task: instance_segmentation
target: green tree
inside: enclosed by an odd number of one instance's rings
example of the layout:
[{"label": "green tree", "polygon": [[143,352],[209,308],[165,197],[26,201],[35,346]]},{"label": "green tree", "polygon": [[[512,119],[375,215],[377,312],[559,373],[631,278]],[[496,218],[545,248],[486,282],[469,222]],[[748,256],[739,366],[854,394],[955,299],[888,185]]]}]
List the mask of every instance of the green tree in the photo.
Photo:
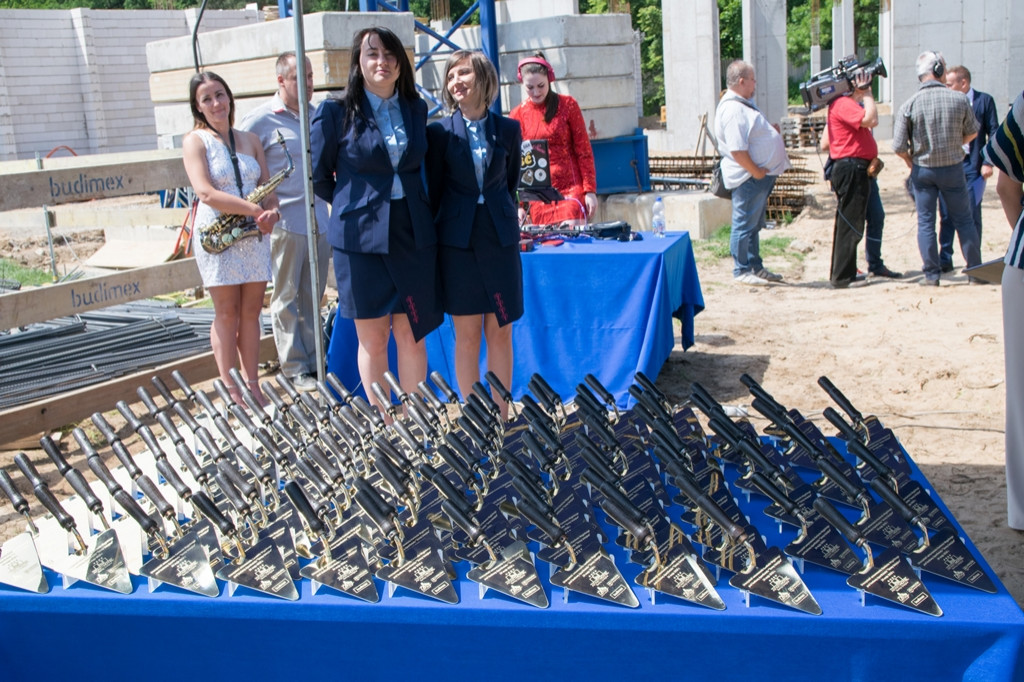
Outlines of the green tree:
[{"label": "green tree", "polygon": [[718,0],[719,19],[720,55],[723,64],[743,57],[742,10],[742,0]]},{"label": "green tree", "polygon": [[[788,0],[787,5],[788,12],[787,49],[790,62],[801,67],[809,62],[811,42],[811,0]],[[859,59],[863,59],[877,54],[879,6],[878,0],[855,0],[854,15],[855,42]],[[819,0],[819,44],[822,49],[832,49],[832,0]],[[833,55],[839,58],[847,55]]]}]

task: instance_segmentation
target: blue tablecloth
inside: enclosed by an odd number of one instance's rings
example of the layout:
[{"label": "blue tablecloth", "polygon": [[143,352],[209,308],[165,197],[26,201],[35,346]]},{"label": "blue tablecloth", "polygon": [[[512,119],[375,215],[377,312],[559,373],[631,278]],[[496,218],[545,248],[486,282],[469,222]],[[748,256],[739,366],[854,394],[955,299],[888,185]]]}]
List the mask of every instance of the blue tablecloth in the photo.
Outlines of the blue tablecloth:
[{"label": "blue tablecloth", "polygon": [[[51,593],[39,596],[0,585],[0,680],[73,678],[156,682],[194,679],[257,680],[511,680],[763,680],[851,682],[869,680],[1007,682],[1024,680],[1024,615],[1001,584],[997,594],[984,593],[927,575],[924,582],[945,614],[937,619],[869,596],[865,605],[839,574],[807,563],[803,577],[824,612],[815,617],[752,596],[748,607],[739,591],[729,586],[725,572],[717,588],[727,608],[718,612],[658,594],[654,604],[642,588],[633,586],[641,605],[633,610],[571,593],[567,601],[546,579],[546,564],[538,562],[552,604],[547,610],[536,609],[491,591],[480,597],[477,586],[465,578],[465,563],[457,564],[460,604],[447,605],[401,588],[371,605],[326,589],[311,595],[309,580],[300,581],[300,601],[288,602],[243,589],[211,599],[164,586],[151,593],[138,577],[133,595],[121,595],[80,583],[65,591],[50,573]],[[739,503],[772,545],[783,546],[794,538],[795,529],[773,526],[760,512],[768,500],[756,495]],[[631,584],[641,567],[628,563],[624,551],[609,544],[617,565]],[[914,466],[914,478],[931,487]]]},{"label": "blue tablecloth", "polygon": [[[593,374],[615,395],[622,407],[629,403],[628,389],[637,370],[654,379],[675,345],[672,317],[680,319],[682,348],[688,348],[694,341],[694,316],[705,308],[689,234],[671,232],[663,239],[651,238],[630,242],[596,240],[592,242],[567,242],[555,247],[543,246],[523,256],[525,315],[513,325],[514,363],[512,393],[517,399],[527,392],[527,381],[537,372],[566,400],[588,372]],[[359,385],[354,328],[350,320],[336,320],[328,352],[328,368],[350,389]],[[448,318],[443,326],[427,337],[429,370],[440,372],[454,388],[454,331]],[[485,362],[486,349],[482,350],[481,365]],[[392,354],[392,372],[396,365]]]}]

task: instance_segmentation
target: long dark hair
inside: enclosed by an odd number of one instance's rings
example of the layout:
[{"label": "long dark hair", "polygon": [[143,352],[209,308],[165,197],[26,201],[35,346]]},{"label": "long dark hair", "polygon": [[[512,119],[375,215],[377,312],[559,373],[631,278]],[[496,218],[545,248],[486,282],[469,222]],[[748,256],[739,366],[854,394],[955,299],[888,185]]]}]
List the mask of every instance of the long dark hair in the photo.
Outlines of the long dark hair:
[{"label": "long dark hair", "polygon": [[189,87],[190,91],[190,106],[194,121],[194,129],[201,128],[211,128],[204,115],[199,111],[196,96],[198,88],[205,82],[214,81],[220,83],[224,88],[230,100],[229,117],[229,125],[233,127],[235,115],[235,100],[230,88],[224,79],[215,73],[210,71],[199,72],[192,76]]},{"label": "long dark hair", "polygon": [[[545,112],[544,117],[545,123],[550,123],[557,113],[559,98],[557,94],[550,86],[550,78],[547,69],[544,65],[533,63],[526,63],[519,68],[522,75],[531,74],[537,74],[542,75],[548,80],[549,90],[545,100]],[[534,53],[535,57],[546,60],[545,55],[539,51]]]},{"label": "long dark hair", "polygon": [[351,49],[350,69],[347,87],[343,99],[346,109],[346,126],[351,126],[357,113],[361,111],[361,105],[365,89],[360,63],[362,42],[367,35],[374,34],[378,37],[384,50],[395,55],[399,72],[396,84],[396,91],[402,99],[413,100],[418,99],[412,65],[401,41],[391,30],[384,27],[376,26],[363,29],[355,34]]}]

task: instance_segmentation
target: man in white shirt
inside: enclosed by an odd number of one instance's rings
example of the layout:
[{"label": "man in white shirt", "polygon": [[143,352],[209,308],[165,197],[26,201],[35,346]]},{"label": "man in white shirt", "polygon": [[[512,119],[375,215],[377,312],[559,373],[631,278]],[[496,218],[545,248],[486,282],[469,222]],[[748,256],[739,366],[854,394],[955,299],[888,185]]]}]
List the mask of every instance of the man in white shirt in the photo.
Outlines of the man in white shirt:
[{"label": "man in white shirt", "polygon": [[[238,128],[257,133],[265,150],[268,169],[272,174],[287,166],[286,154],[277,142],[277,132],[281,133],[298,172],[294,172],[275,189],[280,202],[281,219],[271,236],[271,248],[273,272],[273,290],[270,303],[273,331],[282,373],[300,391],[315,390],[317,374],[316,339],[316,316],[320,315],[320,301],[323,297],[331,252],[324,232],[318,234],[318,260],[317,267],[319,294],[313,300],[306,219],[305,179],[301,171],[302,147],[301,143],[296,58],[293,51],[279,55],[276,66],[278,89],[272,98],[246,115]],[[314,206],[316,223],[326,227],[328,219],[327,203],[316,197]],[[312,64],[306,59],[305,71],[307,96],[311,97],[313,90]],[[312,118],[313,110],[307,102],[308,120]]]},{"label": "man in white shirt", "polygon": [[726,75],[727,91],[720,101],[715,114],[715,134],[722,157],[721,168],[724,185],[732,191],[732,220],[730,250],[734,260],[734,280],[738,283],[761,286],[780,281],[783,277],[764,268],[759,252],[759,231],[764,228],[768,198],[779,175],[791,167],[781,135],[751,101],[756,85],[754,70],[750,64],[737,60],[728,65]]}]

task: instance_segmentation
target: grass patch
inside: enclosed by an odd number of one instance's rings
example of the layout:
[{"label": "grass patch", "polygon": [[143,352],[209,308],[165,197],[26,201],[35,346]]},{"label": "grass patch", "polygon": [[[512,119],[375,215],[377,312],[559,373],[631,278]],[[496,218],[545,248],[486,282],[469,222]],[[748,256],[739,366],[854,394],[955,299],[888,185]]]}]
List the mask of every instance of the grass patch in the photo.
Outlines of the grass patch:
[{"label": "grass patch", "polygon": [[803,254],[796,252],[789,252],[788,247],[793,240],[793,237],[777,236],[760,239],[760,252],[762,257],[775,256],[782,256],[798,260],[802,260]]},{"label": "grass patch", "polygon": [[197,304],[203,299],[197,301],[194,290],[189,290],[157,295],[153,296],[153,299],[172,303],[178,307],[203,307]]},{"label": "grass patch", "polygon": [[731,230],[731,226],[727,225],[721,227],[714,231],[708,239],[702,240],[694,244],[695,250],[698,256],[704,256],[717,259],[731,257],[729,245]]},{"label": "grass patch", "polygon": [[[731,257],[729,245],[731,233],[731,226],[726,225],[716,230],[708,239],[694,243],[695,253],[699,259],[702,257],[708,259],[722,259]],[[787,249],[794,238],[792,237],[775,235],[765,237],[766,231],[761,231],[760,252],[762,257],[774,257],[779,256],[801,262],[804,258],[804,254]]]},{"label": "grass patch", "polygon": [[0,258],[0,278],[18,281],[25,286],[40,286],[46,284],[50,284],[54,281],[50,271],[26,267],[8,259],[4,258]]}]

